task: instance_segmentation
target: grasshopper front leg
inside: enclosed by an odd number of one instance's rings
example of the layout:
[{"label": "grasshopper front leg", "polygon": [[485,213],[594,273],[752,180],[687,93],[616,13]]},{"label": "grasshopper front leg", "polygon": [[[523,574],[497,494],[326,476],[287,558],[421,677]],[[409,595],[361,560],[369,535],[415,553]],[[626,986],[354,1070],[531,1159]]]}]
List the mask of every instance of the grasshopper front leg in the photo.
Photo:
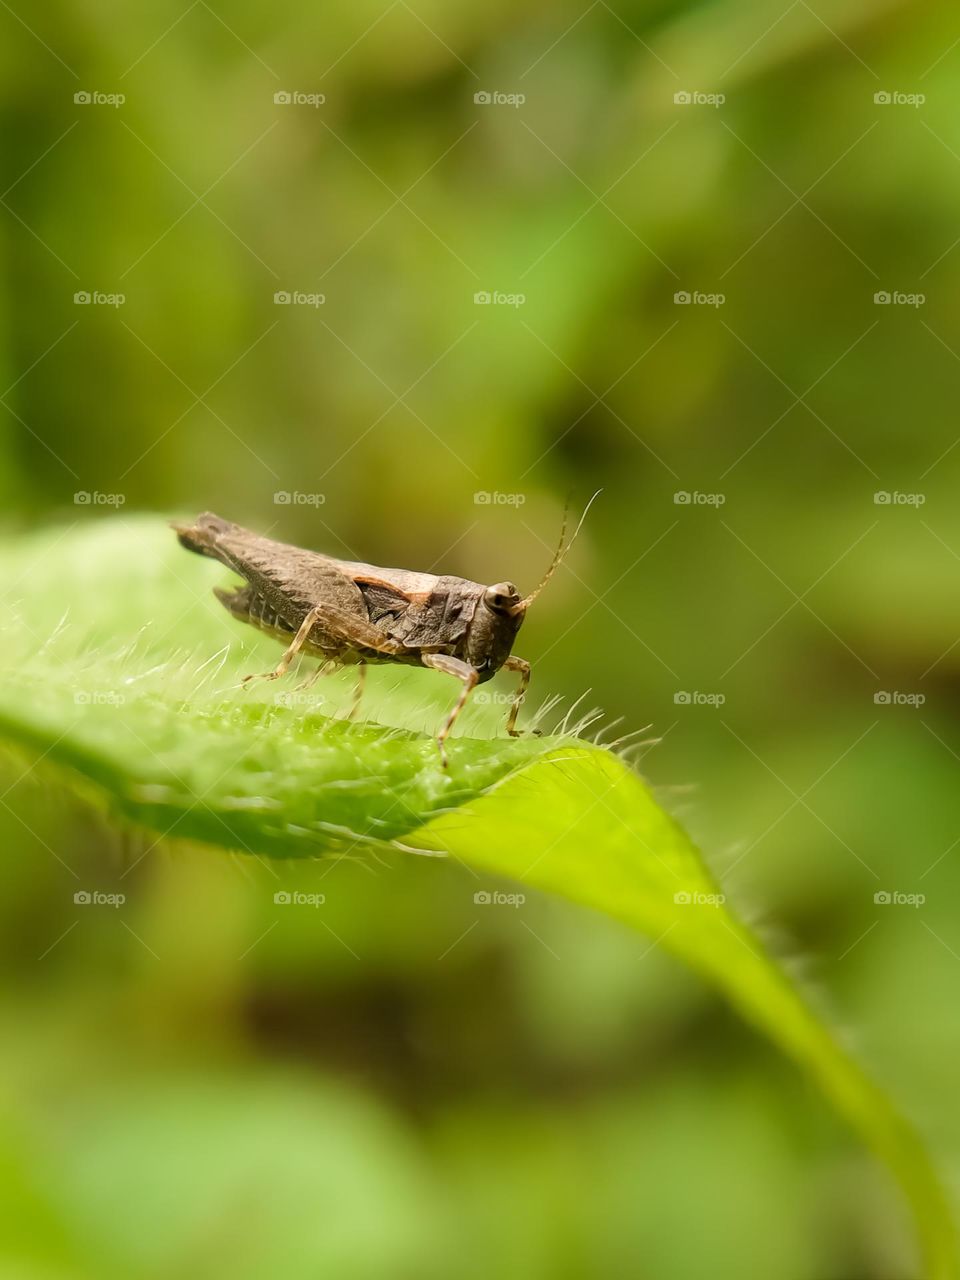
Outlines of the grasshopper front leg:
[{"label": "grasshopper front leg", "polygon": [[479,678],[478,672],[466,662],[447,654],[422,654],[421,660],[424,666],[449,674],[462,681],[462,689],[459,697],[437,737],[441,758],[442,766],[446,769],[449,763],[445,745],[445,741],[464,706],[471,692],[478,682]]},{"label": "grasshopper front leg", "polygon": [[520,732],[515,728],[520,708],[524,700],[531,673],[531,667],[529,661],[510,655],[503,664],[503,669],[520,673],[520,682],[510,706],[506,727],[506,732],[511,736],[521,736]]}]

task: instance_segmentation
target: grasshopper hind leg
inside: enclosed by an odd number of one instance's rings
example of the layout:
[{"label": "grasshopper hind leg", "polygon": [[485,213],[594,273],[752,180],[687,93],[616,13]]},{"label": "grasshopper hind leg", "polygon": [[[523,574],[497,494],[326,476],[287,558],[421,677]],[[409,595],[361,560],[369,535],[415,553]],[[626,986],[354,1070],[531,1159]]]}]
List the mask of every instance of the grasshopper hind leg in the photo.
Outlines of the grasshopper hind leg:
[{"label": "grasshopper hind leg", "polygon": [[295,635],[274,671],[254,674],[243,678],[242,683],[246,684],[258,678],[272,680],[284,675],[308,638],[313,627],[319,623],[341,654],[348,649],[370,649],[379,654],[392,655],[402,652],[403,644],[386,636],[367,620],[327,604],[314,605],[308,612]]},{"label": "grasshopper hind leg", "polygon": [[262,673],[253,673],[242,678],[241,683],[245,686],[258,679],[271,680],[279,679],[286,673],[305,642],[312,628],[321,616],[321,611],[315,607],[307,613],[299,629],[281,658],[277,666],[273,671]]}]

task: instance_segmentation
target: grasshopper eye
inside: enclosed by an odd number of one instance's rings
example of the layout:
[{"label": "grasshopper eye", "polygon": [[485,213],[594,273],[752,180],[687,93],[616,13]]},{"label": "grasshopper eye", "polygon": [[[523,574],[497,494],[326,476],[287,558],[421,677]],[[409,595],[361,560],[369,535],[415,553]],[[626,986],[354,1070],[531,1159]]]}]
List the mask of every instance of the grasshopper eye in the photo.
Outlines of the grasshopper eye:
[{"label": "grasshopper eye", "polygon": [[502,582],[486,588],[484,595],[484,602],[486,606],[495,612],[508,614],[512,613],[520,601],[520,595],[513,583],[507,582]]}]

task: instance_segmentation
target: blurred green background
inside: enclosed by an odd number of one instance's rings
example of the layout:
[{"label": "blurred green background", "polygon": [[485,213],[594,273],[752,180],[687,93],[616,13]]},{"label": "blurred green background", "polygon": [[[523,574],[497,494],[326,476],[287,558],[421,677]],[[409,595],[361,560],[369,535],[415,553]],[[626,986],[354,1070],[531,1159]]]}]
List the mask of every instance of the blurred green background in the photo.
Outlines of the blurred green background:
[{"label": "blurred green background", "polygon": [[[3,112],[0,475],[4,532],[138,511],[216,511],[277,537],[360,559],[535,585],[557,538],[565,495],[604,489],[575,551],[528,618],[518,650],[535,664],[531,700],[579,698],[661,739],[641,767],[701,842],[730,897],[798,971],[955,1175],[960,1149],[955,1081],[960,1044],[957,787],[960,317],[960,23],[947,3],[709,3],[363,0],[349,6],[52,1],[41,8],[0,5],[0,100]],[[530,895],[521,908],[474,905],[475,882],[461,867],[420,860],[269,868],[115,830],[37,770],[3,762],[0,1185],[8,1207],[2,1276],[697,1277],[887,1277],[911,1274],[909,1237],[890,1185],[797,1073],[658,948],[584,912]],[[77,910],[65,862],[101,891],[126,894],[122,909]],[[277,885],[326,894],[324,910],[274,908]],[[436,676],[408,673],[441,706]]]}]

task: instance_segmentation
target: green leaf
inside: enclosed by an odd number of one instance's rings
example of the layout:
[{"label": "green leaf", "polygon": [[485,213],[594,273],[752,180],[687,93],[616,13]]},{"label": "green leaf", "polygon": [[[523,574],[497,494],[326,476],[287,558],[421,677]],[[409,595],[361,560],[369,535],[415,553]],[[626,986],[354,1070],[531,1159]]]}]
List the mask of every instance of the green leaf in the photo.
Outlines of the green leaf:
[{"label": "green leaf", "polygon": [[957,1276],[957,1258],[949,1205],[923,1144],[882,1091],[868,1079],[732,910],[685,832],[657,805],[647,787],[616,755],[565,734],[511,740],[495,734],[499,712],[477,705],[463,719],[464,734],[451,743],[449,773],[440,768],[433,731],[454,688],[434,673],[378,669],[368,692],[363,724],[335,718],[351,702],[349,672],[321,681],[311,691],[294,692],[295,679],[241,691],[238,676],[274,664],[276,646],[229,619],[209,591],[226,576],[219,566],[183,553],[159,521],[116,518],[83,528],[45,533],[0,549],[0,567],[12,607],[4,620],[0,683],[0,736],[45,758],[43,765],[123,817],[157,832],[264,855],[293,858],[391,845],[454,856],[477,868],[556,893],[624,921],[663,945],[724,991],[734,1005],[807,1071],[898,1179],[911,1208],[930,1280]]}]

